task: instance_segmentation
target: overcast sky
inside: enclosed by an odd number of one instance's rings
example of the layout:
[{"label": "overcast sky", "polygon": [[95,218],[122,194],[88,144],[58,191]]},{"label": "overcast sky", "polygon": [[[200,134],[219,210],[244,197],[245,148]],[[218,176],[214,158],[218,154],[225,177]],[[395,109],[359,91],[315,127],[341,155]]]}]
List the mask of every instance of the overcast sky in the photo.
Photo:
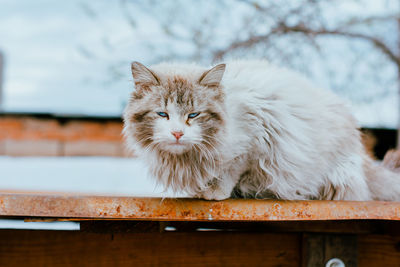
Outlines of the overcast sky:
[{"label": "overcast sky", "polygon": [[[154,63],[158,55],[178,52],[181,57],[191,53],[192,47],[188,43],[173,42],[165,33],[156,19],[136,6],[133,10],[131,6],[123,6],[107,1],[87,1],[83,0],[59,1],[42,0],[38,1],[20,0],[0,0],[0,48],[6,57],[4,108],[10,111],[33,111],[63,113],[101,115],[119,115],[133,86],[130,71],[130,61],[137,60],[148,63]],[[397,98],[393,88],[388,96],[371,103],[354,105],[354,113],[362,125],[394,127],[397,125]],[[133,14],[134,20],[130,21],[125,17],[126,13]],[[377,6],[372,5],[364,10],[376,10]],[[322,77],[317,83],[325,85]],[[383,68],[387,73],[392,70]],[[352,7],[346,6],[350,11]]]},{"label": "overcast sky", "polygon": [[[122,42],[126,35],[132,34],[132,30],[121,17],[121,13],[116,5],[98,5],[101,12],[102,19],[88,16],[85,12],[84,2],[78,1],[58,1],[0,0],[0,48],[6,56],[5,91],[5,108],[11,110],[44,111],[67,113],[120,114],[123,103],[132,87],[129,62],[133,59],[145,59],[145,51],[120,51],[126,54],[126,71],[122,72],[123,78],[118,82],[112,82],[107,69],[109,63],[113,60],[111,56],[116,51],[109,51],[106,42]],[[108,31],[108,40],[104,39],[104,30]]]}]

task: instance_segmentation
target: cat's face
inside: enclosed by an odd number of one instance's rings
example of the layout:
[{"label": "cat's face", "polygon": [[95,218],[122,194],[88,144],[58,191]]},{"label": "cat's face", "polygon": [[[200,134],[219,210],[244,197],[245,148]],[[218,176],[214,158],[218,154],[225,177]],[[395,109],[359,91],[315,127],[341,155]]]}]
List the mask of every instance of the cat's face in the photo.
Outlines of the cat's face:
[{"label": "cat's face", "polygon": [[181,154],[193,149],[200,150],[210,150],[215,148],[218,144],[219,135],[224,125],[223,102],[223,92],[219,85],[226,65],[219,65],[210,70],[200,74],[183,77],[175,74],[168,75],[148,69],[136,61],[132,66],[132,72],[135,79],[135,90],[124,113],[125,129],[125,134],[144,149],[155,149],[176,154]]}]

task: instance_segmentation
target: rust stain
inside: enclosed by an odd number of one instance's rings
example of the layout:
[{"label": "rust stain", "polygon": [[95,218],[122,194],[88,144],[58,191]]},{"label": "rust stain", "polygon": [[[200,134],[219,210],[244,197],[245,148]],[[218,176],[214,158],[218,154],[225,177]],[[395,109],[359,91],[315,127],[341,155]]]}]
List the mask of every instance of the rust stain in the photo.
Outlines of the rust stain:
[{"label": "rust stain", "polygon": [[270,221],[311,220],[336,220],[367,219],[400,220],[400,202],[385,202],[373,201],[367,202],[345,201],[292,201],[270,200],[231,199],[223,201],[209,201],[194,199],[185,199],[181,198],[175,199],[145,198],[100,196],[82,196],[62,194],[16,193],[0,193],[0,216],[49,217],[76,219],[116,219],[149,220],[201,221],[211,220],[216,221]]}]

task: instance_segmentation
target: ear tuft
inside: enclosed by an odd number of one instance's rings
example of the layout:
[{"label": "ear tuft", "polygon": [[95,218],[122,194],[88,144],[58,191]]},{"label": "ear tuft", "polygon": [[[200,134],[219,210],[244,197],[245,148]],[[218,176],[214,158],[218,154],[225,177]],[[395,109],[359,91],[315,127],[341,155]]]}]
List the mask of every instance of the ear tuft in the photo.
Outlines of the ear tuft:
[{"label": "ear tuft", "polygon": [[132,62],[131,67],[132,74],[135,81],[135,84],[158,85],[160,84],[159,78],[149,69],[142,64],[138,62],[134,61],[136,62]]},{"label": "ear tuft", "polygon": [[201,85],[209,87],[215,87],[219,86],[222,79],[223,75],[225,71],[226,64],[220,64],[203,73],[201,77],[200,78],[198,83]]}]

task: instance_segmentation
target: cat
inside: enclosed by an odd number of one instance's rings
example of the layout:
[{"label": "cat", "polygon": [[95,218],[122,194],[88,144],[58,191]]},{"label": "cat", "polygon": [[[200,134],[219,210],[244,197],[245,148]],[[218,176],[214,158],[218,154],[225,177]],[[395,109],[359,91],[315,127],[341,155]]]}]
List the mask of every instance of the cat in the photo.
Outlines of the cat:
[{"label": "cat", "polygon": [[177,192],[185,192],[188,196],[210,200],[221,200],[231,197],[260,198],[273,198],[291,200],[307,200],[314,199],[363,201],[372,200],[400,201],[399,152],[391,152],[381,165],[377,163],[367,155],[361,142],[360,133],[346,103],[330,91],[318,88],[299,74],[261,60],[243,60],[219,64],[210,69],[193,64],[161,63],[148,68],[138,62],[133,62],[131,68],[135,86],[123,115],[124,123],[124,134],[128,148],[147,160],[151,172],[163,186]]}]

